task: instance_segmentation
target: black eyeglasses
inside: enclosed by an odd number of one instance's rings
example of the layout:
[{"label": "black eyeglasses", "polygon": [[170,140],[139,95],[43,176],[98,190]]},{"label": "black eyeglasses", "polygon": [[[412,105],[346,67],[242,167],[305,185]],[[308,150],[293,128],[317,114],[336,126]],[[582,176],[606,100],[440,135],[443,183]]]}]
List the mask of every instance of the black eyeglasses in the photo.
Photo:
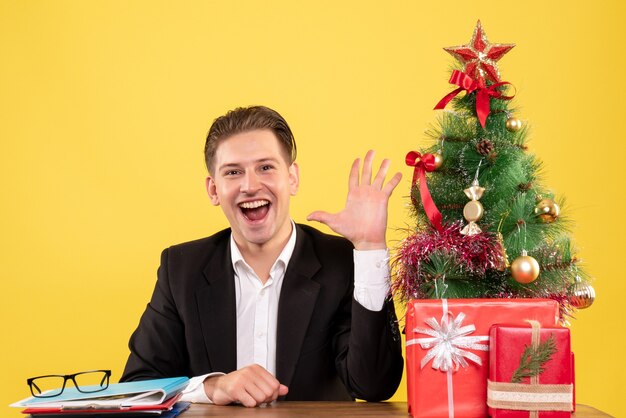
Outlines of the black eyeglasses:
[{"label": "black eyeglasses", "polygon": [[82,393],[92,393],[102,391],[108,388],[111,370],[93,370],[67,375],[47,375],[39,376],[27,379],[27,383],[33,396],[39,398],[46,398],[60,395],[65,389],[67,381],[72,381],[77,390]]}]

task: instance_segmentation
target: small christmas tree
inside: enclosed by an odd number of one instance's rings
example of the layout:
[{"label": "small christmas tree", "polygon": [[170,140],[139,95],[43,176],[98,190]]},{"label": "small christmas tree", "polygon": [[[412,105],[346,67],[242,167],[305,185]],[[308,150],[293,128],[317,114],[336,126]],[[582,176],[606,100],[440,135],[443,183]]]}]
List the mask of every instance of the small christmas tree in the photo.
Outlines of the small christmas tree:
[{"label": "small christmas tree", "polygon": [[439,102],[435,109],[451,108],[442,112],[436,125],[426,132],[434,143],[420,152],[409,152],[406,164],[415,167],[411,197],[417,224],[416,228],[400,245],[395,265],[394,293],[402,300],[430,298],[550,298],[559,301],[562,321],[573,315],[573,308],[587,308],[594,300],[594,292],[573,251],[566,217],[560,212],[563,202],[542,185],[540,177],[541,163],[526,147],[528,129],[514,115],[515,109],[511,108],[511,84],[501,80],[496,62],[513,48],[515,44],[490,44],[479,20],[468,45],[445,48],[462,66],[452,72],[450,83],[459,86]]}]

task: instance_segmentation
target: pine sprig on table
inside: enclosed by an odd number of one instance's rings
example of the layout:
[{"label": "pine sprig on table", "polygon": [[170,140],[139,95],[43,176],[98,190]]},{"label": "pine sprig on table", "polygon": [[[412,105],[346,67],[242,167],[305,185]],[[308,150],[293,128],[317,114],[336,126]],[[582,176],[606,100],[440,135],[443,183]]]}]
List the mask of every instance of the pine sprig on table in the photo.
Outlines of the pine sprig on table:
[{"label": "pine sprig on table", "polygon": [[513,383],[520,383],[524,377],[533,377],[543,373],[544,369],[543,368],[544,364],[551,359],[552,355],[556,352],[556,343],[553,335],[551,334],[547,340],[539,344],[536,348],[526,345],[520,360],[520,365],[513,374],[511,381]]}]

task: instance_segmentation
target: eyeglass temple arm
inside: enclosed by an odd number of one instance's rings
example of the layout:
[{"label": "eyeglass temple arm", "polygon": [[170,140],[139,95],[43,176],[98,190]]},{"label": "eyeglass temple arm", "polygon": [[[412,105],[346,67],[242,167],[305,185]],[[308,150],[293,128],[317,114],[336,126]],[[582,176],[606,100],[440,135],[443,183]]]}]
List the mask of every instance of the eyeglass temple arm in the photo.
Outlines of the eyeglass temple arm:
[{"label": "eyeglass temple arm", "polygon": [[32,387],[34,387],[39,394],[43,393],[42,392],[40,388],[38,387],[34,381],[30,381],[31,388]]}]

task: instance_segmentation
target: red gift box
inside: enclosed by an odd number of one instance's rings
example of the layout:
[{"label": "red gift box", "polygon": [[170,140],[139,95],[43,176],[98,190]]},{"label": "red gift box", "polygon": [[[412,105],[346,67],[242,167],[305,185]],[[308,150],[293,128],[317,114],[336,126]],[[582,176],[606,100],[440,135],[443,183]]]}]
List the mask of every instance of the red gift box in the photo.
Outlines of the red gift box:
[{"label": "red gift box", "polygon": [[[573,383],[573,358],[570,345],[570,330],[562,327],[542,327],[537,324],[526,323],[514,325],[494,325],[490,332],[490,358],[488,392],[489,415],[494,418],[565,418],[570,417],[574,406]],[[544,351],[546,361],[540,365],[543,370],[535,377],[523,377],[523,373],[519,373],[516,383],[513,377],[527,365],[528,358],[539,359],[538,351]],[[523,352],[527,355],[522,363]],[[547,348],[552,344],[552,349]]]},{"label": "red gift box", "polygon": [[520,323],[527,319],[536,320],[544,326],[555,326],[558,320],[558,306],[557,301],[542,299],[430,299],[426,300],[413,300],[409,302],[406,315],[406,346],[408,405],[409,411],[413,417],[442,417],[483,418],[487,416],[487,393],[489,330],[494,323]]}]

